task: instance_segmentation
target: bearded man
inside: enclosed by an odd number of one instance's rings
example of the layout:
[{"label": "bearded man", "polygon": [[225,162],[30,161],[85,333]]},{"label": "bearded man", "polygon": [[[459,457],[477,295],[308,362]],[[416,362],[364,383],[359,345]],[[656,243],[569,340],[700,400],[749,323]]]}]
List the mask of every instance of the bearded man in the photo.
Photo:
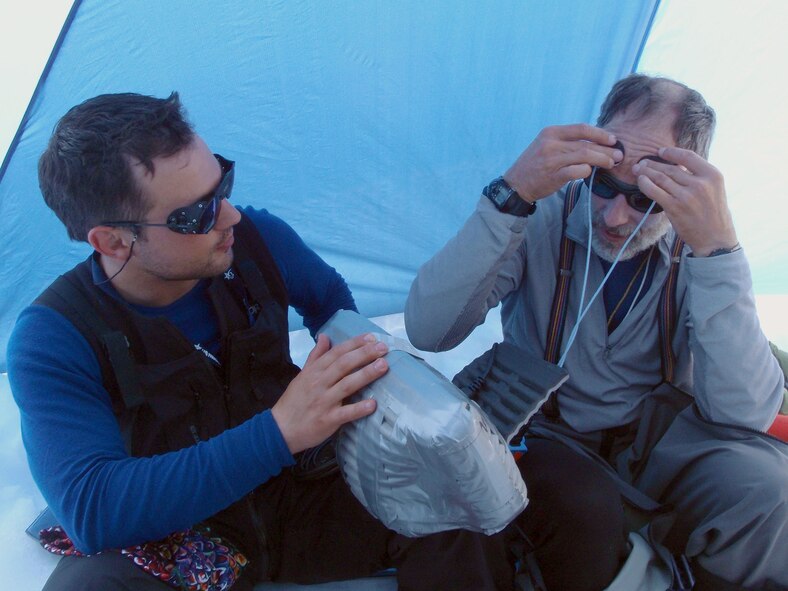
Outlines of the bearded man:
[{"label": "bearded man", "polygon": [[[773,422],[782,401],[783,375],[758,324],[749,267],[738,241],[728,206],[722,174],[706,160],[716,116],[699,93],[673,80],[634,74],[616,83],[603,104],[596,127],[584,124],[549,127],[542,131],[503,176],[487,185],[476,209],[456,236],[418,271],[404,312],[408,334],[415,347],[433,351],[450,349],[463,340],[500,302],[504,339],[528,355],[564,365],[571,377],[527,426],[527,452],[519,462],[532,501],[517,521],[549,590],[604,590],[616,575],[628,555],[622,499],[642,509],[673,508],[676,519],[662,540],[674,553],[689,556],[701,589],[782,588],[788,585],[784,548],[788,547],[788,461],[785,446],[758,433]],[[598,287],[602,295],[589,303]]]}]

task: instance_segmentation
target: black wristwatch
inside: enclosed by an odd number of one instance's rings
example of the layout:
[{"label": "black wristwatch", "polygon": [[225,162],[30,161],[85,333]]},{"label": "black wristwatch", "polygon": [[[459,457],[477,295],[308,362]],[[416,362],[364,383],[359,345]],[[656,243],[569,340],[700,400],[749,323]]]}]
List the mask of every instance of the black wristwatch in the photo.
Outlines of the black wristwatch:
[{"label": "black wristwatch", "polygon": [[483,194],[488,197],[499,211],[521,217],[526,217],[532,214],[536,211],[536,203],[531,203],[524,200],[518,194],[502,177],[498,177],[489,183],[483,190]]},{"label": "black wristwatch", "polygon": [[743,247],[737,241],[737,244],[730,248],[724,248],[726,247],[716,249],[710,252],[706,257],[709,258],[731,253],[739,250]]}]

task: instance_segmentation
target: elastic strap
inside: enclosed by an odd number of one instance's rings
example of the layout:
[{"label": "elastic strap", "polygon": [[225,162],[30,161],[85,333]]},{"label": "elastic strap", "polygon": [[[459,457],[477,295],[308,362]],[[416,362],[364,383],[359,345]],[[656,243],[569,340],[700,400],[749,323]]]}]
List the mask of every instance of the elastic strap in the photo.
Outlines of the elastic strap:
[{"label": "elastic strap", "polygon": [[684,242],[677,235],[672,245],[670,253],[671,259],[669,272],[664,284],[660,298],[659,313],[660,348],[661,352],[663,381],[671,383],[674,377],[676,360],[672,345],[677,320],[676,299],[677,279]]},{"label": "elastic strap", "polygon": [[132,409],[143,402],[143,398],[140,392],[140,384],[135,370],[136,366],[130,351],[130,344],[126,336],[120,331],[111,329],[97,313],[93,304],[89,302],[86,295],[63,274],[51,286],[53,292],[59,296],[65,303],[74,309],[76,316],[100,342],[106,352],[126,408]]},{"label": "elastic strap", "polygon": [[[576,180],[570,184],[564,202],[562,226],[562,235],[559,256],[559,267],[556,286],[553,299],[544,358],[547,361],[554,364],[558,362],[566,317],[568,296],[572,273],[572,266],[575,250],[575,243],[566,236],[567,219],[577,202],[582,184],[582,180]],[[543,413],[552,421],[557,420],[560,415],[556,392],[552,393],[542,408]]]},{"label": "elastic strap", "polygon": [[111,329],[98,313],[95,307],[88,299],[87,295],[66,275],[61,275],[51,286],[51,293],[61,299],[64,306],[74,311],[70,316],[71,320],[81,323],[83,335],[86,330],[99,344],[105,355],[100,354],[96,351],[105,382],[113,377],[124,404],[130,413],[129,429],[121,429],[126,451],[130,456],[132,452],[132,431],[140,405],[144,402],[134,360],[132,356],[128,339],[123,332]]}]

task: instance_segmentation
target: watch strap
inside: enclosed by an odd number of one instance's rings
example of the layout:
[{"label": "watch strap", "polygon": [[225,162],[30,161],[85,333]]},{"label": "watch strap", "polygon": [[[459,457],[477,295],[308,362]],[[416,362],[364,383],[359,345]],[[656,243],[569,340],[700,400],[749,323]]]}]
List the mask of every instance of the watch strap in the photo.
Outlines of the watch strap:
[{"label": "watch strap", "polygon": [[527,202],[509,185],[503,177],[498,177],[488,184],[483,190],[483,194],[489,198],[499,211],[520,217],[526,217],[532,214],[536,211],[536,203]]},{"label": "watch strap", "polygon": [[707,256],[707,258],[712,257],[718,256],[731,253],[741,249],[739,242],[734,247],[728,248],[722,247],[724,248],[718,248],[710,252]]}]

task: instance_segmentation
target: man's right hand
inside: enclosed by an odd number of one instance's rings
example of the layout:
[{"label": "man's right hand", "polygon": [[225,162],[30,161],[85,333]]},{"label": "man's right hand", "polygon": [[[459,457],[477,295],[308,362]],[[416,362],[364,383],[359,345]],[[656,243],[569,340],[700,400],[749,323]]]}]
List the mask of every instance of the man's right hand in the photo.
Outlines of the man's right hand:
[{"label": "man's right hand", "polygon": [[546,197],[557,191],[567,183],[573,180],[589,176],[593,166],[611,168],[624,158],[621,151],[612,147],[616,141],[615,136],[604,130],[587,124],[545,127],[503,176],[506,181],[526,201],[533,202]]},{"label": "man's right hand", "polygon": [[378,342],[372,334],[358,336],[332,347],[327,336],[319,335],[316,345],[309,355],[303,369],[292,381],[272,410],[273,415],[289,449],[292,454],[317,445],[335,432],[341,425],[368,415],[375,411],[376,405],[374,400],[364,400],[351,404],[343,404],[346,398],[385,374],[388,369],[387,362],[382,357],[389,351],[385,343]]}]

